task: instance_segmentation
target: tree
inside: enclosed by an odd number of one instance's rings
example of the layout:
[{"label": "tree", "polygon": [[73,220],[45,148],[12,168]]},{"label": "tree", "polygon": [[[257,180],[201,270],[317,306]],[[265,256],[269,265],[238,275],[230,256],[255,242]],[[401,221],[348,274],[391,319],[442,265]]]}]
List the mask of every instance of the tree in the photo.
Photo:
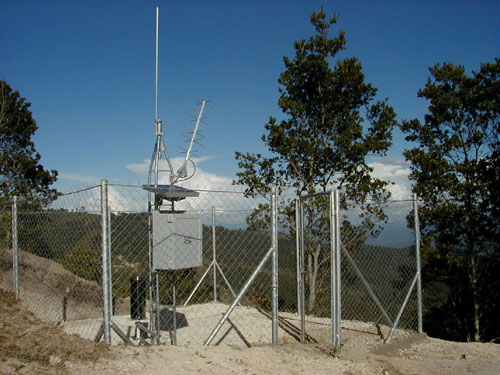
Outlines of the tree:
[{"label": "tree", "polygon": [[31,104],[21,97],[18,91],[14,91],[4,80],[0,80],[0,201],[7,202],[15,195],[22,197],[31,205],[44,205],[56,198],[58,192],[50,186],[58,179],[56,170],[47,171],[40,163],[41,156],[35,149],[34,143],[31,139],[38,127],[29,110]]},{"label": "tree", "polygon": [[[294,41],[295,54],[293,58],[284,57],[285,70],[279,75],[280,93],[278,104],[286,118],[279,122],[273,116],[265,126],[267,133],[261,137],[270,152],[270,157],[257,154],[236,152],[239,169],[236,184],[245,186],[247,195],[268,194],[271,185],[275,184],[284,189],[292,189],[298,194],[326,191],[334,186],[342,190],[342,202],[345,207],[347,202],[364,203],[367,199],[382,200],[389,196],[385,188],[388,183],[372,177],[372,170],[366,160],[369,155],[384,155],[391,145],[392,129],[396,123],[396,114],[386,101],[375,101],[377,89],[365,82],[361,64],[356,58],[339,59],[337,55],[346,47],[345,33],[341,31],[332,39],[329,35],[330,27],[337,23],[337,15],[328,18],[322,9],[311,14],[311,22],[317,32],[307,40]],[[311,297],[309,307],[313,307],[315,302],[314,286],[316,282],[317,268],[323,259],[328,256],[319,246],[308,251],[307,259],[308,281]],[[266,224],[265,206],[261,206],[249,218],[253,225],[261,226]],[[382,213],[372,207],[372,213],[378,216]],[[332,68],[331,63],[335,58],[336,62]]]},{"label": "tree", "polygon": [[[452,319],[460,331],[459,338],[478,341],[489,334],[483,330],[481,323],[483,313],[488,311],[490,298],[482,298],[489,282],[487,269],[498,256],[499,231],[498,220],[498,172],[500,104],[500,59],[492,63],[482,64],[480,71],[467,75],[463,66],[456,66],[452,63],[438,64],[429,69],[431,74],[424,89],[419,90],[418,96],[429,100],[429,107],[423,123],[417,120],[402,122],[402,130],[407,134],[406,140],[418,143],[415,147],[404,152],[405,158],[412,163],[410,177],[414,182],[413,190],[423,202],[420,215],[424,254],[429,262],[426,274],[427,294],[438,291],[441,306],[436,306],[429,314],[442,321],[437,326],[447,327]],[[450,310],[443,314],[445,308]]]},{"label": "tree", "polygon": [[63,266],[77,276],[85,279],[99,283],[102,281],[102,267],[101,252],[99,251],[99,247],[93,246],[92,242],[95,242],[91,236],[86,236],[90,238],[82,239],[65,258],[63,261]]}]

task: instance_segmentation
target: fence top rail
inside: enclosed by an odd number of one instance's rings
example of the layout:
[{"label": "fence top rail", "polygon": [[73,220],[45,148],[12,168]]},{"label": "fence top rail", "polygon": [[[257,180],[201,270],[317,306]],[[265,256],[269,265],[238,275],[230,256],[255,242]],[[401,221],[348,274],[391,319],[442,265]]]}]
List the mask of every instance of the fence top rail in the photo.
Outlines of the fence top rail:
[{"label": "fence top rail", "polygon": [[[245,191],[240,188],[231,186],[207,187],[209,186],[184,186],[178,185],[178,187],[183,188],[194,190],[198,192],[203,192],[224,193],[245,194]],[[134,189],[145,190],[143,185],[127,184],[121,183],[108,183],[108,186],[117,187],[132,188]]]},{"label": "fence top rail", "polygon": [[91,190],[98,188],[100,188],[100,185],[95,185],[87,187],[79,188],[77,190],[65,191],[59,192],[61,193],[60,197],[76,194]]},{"label": "fence top rail", "polygon": [[333,192],[330,190],[328,191],[322,192],[318,192],[306,195],[300,196],[299,199],[302,200],[308,199],[319,196],[328,196]]}]

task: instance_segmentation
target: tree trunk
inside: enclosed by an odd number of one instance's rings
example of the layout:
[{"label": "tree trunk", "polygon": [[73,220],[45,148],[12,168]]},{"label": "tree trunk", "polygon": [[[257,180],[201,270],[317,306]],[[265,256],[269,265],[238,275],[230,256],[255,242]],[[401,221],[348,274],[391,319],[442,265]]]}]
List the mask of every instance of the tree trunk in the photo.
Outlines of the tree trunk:
[{"label": "tree trunk", "polygon": [[480,335],[480,305],[478,296],[478,292],[477,281],[478,283],[477,274],[477,266],[475,257],[471,255],[470,264],[470,276],[472,296],[473,310],[473,327],[474,331],[473,332],[474,341],[479,342],[481,338]]},{"label": "tree trunk", "polygon": [[317,244],[314,252],[308,254],[307,258],[308,280],[309,291],[307,311],[311,312],[314,310],[316,303],[317,291],[316,289],[319,270],[319,259],[321,248],[321,244]]}]

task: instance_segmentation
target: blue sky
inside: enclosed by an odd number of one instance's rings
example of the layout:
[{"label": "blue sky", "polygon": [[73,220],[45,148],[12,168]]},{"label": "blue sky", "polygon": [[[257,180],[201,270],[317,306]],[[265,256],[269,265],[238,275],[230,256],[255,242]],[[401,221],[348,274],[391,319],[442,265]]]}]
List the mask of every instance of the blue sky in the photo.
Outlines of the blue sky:
[{"label": "blue sky", "polygon": [[[360,59],[367,81],[377,87],[379,98],[388,98],[400,119],[423,118],[427,102],[417,98],[417,91],[424,86],[428,76],[428,66],[447,61],[463,65],[469,70],[478,70],[480,64],[500,56],[500,21],[499,2],[482,0],[398,1],[163,1],[55,1],[0,0],[0,76],[32,103],[31,109],[39,127],[34,139],[44,167],[60,171],[58,187],[79,185],[104,178],[114,182],[144,183],[155,139],[154,124],[155,6],[160,6],[160,65],[159,116],[163,121],[165,142],[172,157],[181,156],[179,146],[183,146],[185,127],[192,124],[190,115],[197,115],[200,99],[210,99],[210,105],[205,112],[207,126],[203,127],[203,147],[197,147],[198,170],[193,182],[207,186],[224,186],[233,179],[238,169],[233,152],[266,152],[260,139],[269,116],[280,117],[277,78],[284,68],[282,56],[293,56],[293,41],[311,36],[310,14],[322,5],[329,15],[336,11],[340,16],[337,28],[346,32],[347,48],[339,57],[355,56]],[[408,146],[397,131],[388,158],[371,161],[377,175],[397,182],[402,194],[408,192],[406,178],[408,170],[400,152]]]}]

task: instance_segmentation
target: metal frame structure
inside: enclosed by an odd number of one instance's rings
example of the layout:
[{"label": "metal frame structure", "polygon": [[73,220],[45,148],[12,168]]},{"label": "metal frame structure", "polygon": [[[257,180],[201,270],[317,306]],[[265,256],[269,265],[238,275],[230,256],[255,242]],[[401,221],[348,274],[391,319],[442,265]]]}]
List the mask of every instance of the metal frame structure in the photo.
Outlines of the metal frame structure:
[{"label": "metal frame structure", "polygon": [[[151,340],[157,344],[161,344],[160,321],[159,270],[155,270],[153,264],[153,211],[161,211],[164,199],[169,201],[171,206],[168,212],[175,213],[175,202],[191,197],[200,196],[197,192],[174,185],[178,182],[187,180],[195,174],[187,175],[187,163],[191,162],[195,166],[190,157],[207,100],[203,100],[192,133],[183,163],[179,169],[175,172],[163,139],[162,121],[158,115],[158,92],[159,70],[159,7],[156,7],[155,72],[155,133],[156,139],[148,172],[148,182],[143,188],[148,191],[148,222],[149,244],[148,248],[149,264],[149,298],[150,302],[149,315],[149,322],[151,329]],[[171,335],[171,343],[176,345],[176,287],[174,278],[172,289],[172,307],[174,312],[173,331]],[[168,173],[169,185],[161,185],[161,173]],[[161,164],[162,160],[167,163],[168,168],[164,169]]]},{"label": "metal frame structure", "polygon": [[277,345],[279,340],[278,333],[278,231],[277,208],[277,189],[273,185],[271,195],[271,228],[272,242],[271,246],[259,263],[236,297],[203,345],[207,346],[210,345],[235,308],[239,303],[262,269],[269,259],[272,258],[272,344]]},{"label": "metal frame structure", "polygon": [[331,274],[331,303],[330,307],[331,321],[331,344],[336,347],[340,347],[341,343],[341,295],[340,262],[340,242],[339,205],[338,190],[324,192],[300,196],[296,202],[296,225],[297,233],[296,237],[297,261],[297,289],[298,313],[301,321],[300,338],[301,343],[306,343],[306,333],[305,322],[306,318],[305,309],[305,255],[304,232],[304,211],[303,202],[308,199],[324,196],[329,199],[328,211],[330,234],[330,256],[332,260],[330,272]]},{"label": "metal frame structure", "polygon": [[189,295],[184,304],[184,306],[187,306],[204,280],[208,275],[210,270],[213,270],[213,302],[217,302],[217,270],[218,270],[230,291],[232,295],[236,298],[236,295],[230,283],[217,261],[216,238],[216,209],[214,205],[212,208],[212,261],[205,271],[202,276]]},{"label": "metal frame structure", "polygon": [[[329,222],[323,221],[322,226],[329,223],[330,233],[325,233],[328,229],[322,228],[324,235],[322,241],[330,246],[330,253],[324,255],[331,258],[333,267],[329,269],[331,281],[331,315],[332,343],[336,346],[341,345],[342,339],[340,328],[342,307],[350,315],[348,295],[344,290],[345,307],[340,305],[340,253],[342,254],[343,268],[347,276],[354,276],[356,280],[355,290],[367,295],[366,302],[370,304],[369,319],[364,321],[376,324],[383,320],[390,332],[385,342],[390,342],[399,326],[406,324],[406,312],[410,311],[412,319],[418,318],[418,328],[414,319],[410,326],[422,333],[422,311],[420,259],[420,241],[417,197],[399,202],[413,203],[414,226],[414,239],[410,239],[402,249],[403,264],[413,271],[405,273],[405,287],[398,287],[397,293],[401,298],[391,300],[387,289],[379,289],[370,280],[376,282],[370,269],[371,258],[361,257],[348,244],[349,238],[347,233],[343,233],[344,245],[340,241],[340,221],[338,192],[334,191],[318,194],[323,196],[321,210],[323,219],[328,218]],[[113,331],[125,342],[130,343],[129,331],[125,334],[120,329],[125,329],[118,317],[113,317],[111,266],[111,246],[119,248],[119,237],[111,238],[111,214],[108,185],[107,180],[102,180],[100,185],[88,189],[88,197],[83,196],[81,202],[87,202],[90,197],[98,204],[88,212],[94,213],[99,210],[99,215],[92,215],[92,223],[87,228],[101,232],[101,242],[95,247],[100,249],[102,268],[102,284],[99,292],[103,299],[102,310],[102,318],[89,328],[90,338],[99,341],[103,338],[109,344]],[[278,262],[277,246],[278,222],[277,218],[276,191],[274,188],[270,200],[272,225],[263,249],[266,253],[259,253],[258,258],[253,258],[255,268],[246,274],[242,290],[232,289],[234,298],[219,324],[213,323],[215,329],[209,337],[209,330],[201,337],[207,345],[213,341],[226,321],[234,328],[234,323],[229,318],[233,311],[241,302],[245,295],[252,292],[251,288],[269,259],[273,259],[271,281],[266,273],[266,284],[272,291],[272,314],[264,314],[273,320],[273,344],[278,342],[275,320],[278,316],[277,294],[278,290],[277,266]],[[307,220],[315,220],[315,211],[306,214],[307,204],[304,200],[318,195],[309,195],[296,200],[297,256],[297,284],[299,292],[297,296],[298,310],[301,317],[300,336],[302,343],[311,338],[305,333],[304,283],[304,270],[305,251],[304,243],[309,239],[305,233]],[[21,284],[19,262],[18,239],[20,248],[25,249],[27,237],[25,231],[25,222],[32,216],[23,216],[33,212],[19,212],[18,202],[15,198],[12,203],[12,252],[14,290],[19,298]],[[153,281],[149,287],[154,299],[150,299],[151,314],[149,318],[156,324],[149,326],[142,320],[143,326],[135,324],[142,334],[137,337],[137,331],[132,340],[136,340],[145,345],[151,345],[159,342],[159,329],[156,310],[159,305],[159,288],[154,279],[157,275],[152,273]],[[224,254],[216,245],[215,227],[216,221],[214,201],[210,198],[207,202],[212,208],[212,249],[213,259],[199,283],[203,282],[211,269],[217,271],[218,260],[222,261]],[[56,307],[59,313],[62,306],[62,321],[66,321],[65,301],[67,290],[58,295],[62,298],[63,304]],[[176,332],[170,329],[172,343],[176,342]],[[138,197],[142,206],[144,201],[144,193],[140,193]],[[407,210],[398,210],[398,215],[413,210],[409,206]],[[54,212],[50,214],[73,215],[69,212]],[[41,220],[48,220],[42,215],[34,215]],[[113,274],[116,283],[120,278],[119,274]],[[341,212],[350,220],[349,212]],[[182,289],[186,296],[191,290]],[[80,204],[73,204],[68,207],[80,207]],[[21,230],[19,239],[17,234],[18,226]],[[212,297],[217,300],[217,289]],[[146,254],[144,250],[143,255],[147,267]],[[214,284],[220,283],[215,275]],[[209,302],[211,297],[206,300],[204,295],[203,302]],[[114,231],[119,233],[117,223]],[[174,324],[184,325],[180,320]],[[189,288],[194,287],[190,279]],[[238,315],[240,310],[236,310],[234,315]],[[150,201],[153,210],[154,201]],[[141,243],[141,248],[148,245]],[[352,319],[346,315],[344,319]],[[207,216],[207,226],[210,221]],[[143,228],[146,236],[147,229]],[[407,309],[411,303],[411,310]],[[395,264],[390,262],[392,268]],[[176,314],[172,315],[176,320]],[[179,281],[179,291],[181,286]]]},{"label": "metal frame structure", "polygon": [[99,342],[103,336],[107,344],[111,345],[111,328],[126,344],[133,344],[127,336],[112,320],[112,286],[111,249],[110,210],[108,202],[108,181],[102,178],[100,187],[101,203],[101,228],[102,232],[101,236],[102,256],[102,278],[103,300],[103,322],[98,331],[94,340],[95,342]]},{"label": "metal frame structure", "polygon": [[341,327],[341,252],[349,263],[368,294],[380,311],[381,315],[391,328],[384,343],[389,344],[412,294],[416,287],[417,298],[418,332],[423,333],[422,311],[421,267],[420,256],[420,233],[417,201],[417,197],[414,193],[413,201],[416,271],[402,303],[394,320],[392,320],[384,307],[345,246],[341,243],[340,234],[339,193],[336,189],[330,192],[319,193],[302,196],[296,201],[296,216],[297,280],[297,300],[298,312],[301,322],[300,342],[306,342],[305,311],[305,266],[304,261],[305,257],[304,234],[304,216],[303,201],[319,196],[329,196],[330,247],[331,267],[330,271],[331,279],[331,320],[332,330],[331,335],[332,345],[338,347],[342,344]]},{"label": "metal frame structure", "polygon": [[418,332],[423,333],[423,320],[422,297],[421,275],[420,244],[420,232],[418,210],[418,204],[417,195],[413,194],[414,233],[415,237],[415,249],[416,269],[416,273],[408,290],[404,300],[395,320],[390,332],[385,342],[389,344],[404,311],[408,303],[410,297],[415,288],[417,289],[417,303],[418,325]]},{"label": "metal frame structure", "polygon": [[19,270],[18,263],[19,265],[18,256],[18,240],[17,205],[17,196],[13,196],[12,213],[12,236],[13,258],[13,275],[14,287],[15,297],[17,301],[20,297],[19,286]]}]

